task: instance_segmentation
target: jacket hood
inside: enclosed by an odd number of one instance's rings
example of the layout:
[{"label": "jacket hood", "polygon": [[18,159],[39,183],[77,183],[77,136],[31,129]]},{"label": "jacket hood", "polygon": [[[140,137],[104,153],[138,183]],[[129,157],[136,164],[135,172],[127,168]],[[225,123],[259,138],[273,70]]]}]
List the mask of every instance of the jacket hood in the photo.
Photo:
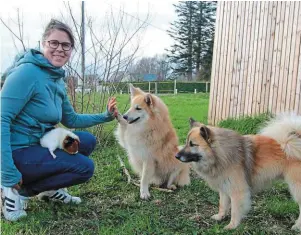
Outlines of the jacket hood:
[{"label": "jacket hood", "polygon": [[7,76],[9,76],[15,69],[17,67],[21,65],[26,63],[30,63],[35,65],[43,69],[49,70],[48,71],[52,79],[59,79],[65,76],[65,72],[62,68],[53,66],[44,56],[40,51],[33,49],[29,49],[23,53],[16,56],[14,61],[12,65],[5,71],[1,78],[1,82],[3,83]]}]

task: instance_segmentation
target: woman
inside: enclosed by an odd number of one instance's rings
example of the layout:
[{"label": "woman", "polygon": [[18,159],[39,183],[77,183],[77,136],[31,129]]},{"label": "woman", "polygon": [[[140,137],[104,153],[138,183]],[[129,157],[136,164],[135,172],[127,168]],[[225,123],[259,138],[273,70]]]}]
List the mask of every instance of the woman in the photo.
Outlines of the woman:
[{"label": "woman", "polygon": [[87,132],[74,132],[80,137],[80,144],[79,153],[71,156],[62,150],[56,150],[56,160],[52,157],[47,148],[40,147],[39,141],[42,136],[60,122],[68,128],[84,128],[113,120],[117,113],[115,97],[108,100],[107,111],[101,114],[76,114],[69,101],[63,80],[65,74],[62,68],[69,60],[74,46],[74,37],[68,26],[56,20],[51,20],[43,35],[43,54],[35,50],[30,50],[16,60],[13,66],[4,74],[5,80],[1,93],[1,177],[2,195],[4,199],[3,214],[7,220],[14,221],[26,215],[26,199],[37,194],[39,198],[49,197],[47,198],[67,203],[71,202],[80,203],[80,198],[72,196],[63,188],[86,182],[92,177],[94,170],[94,164],[88,157],[94,149],[96,142],[95,137]]}]

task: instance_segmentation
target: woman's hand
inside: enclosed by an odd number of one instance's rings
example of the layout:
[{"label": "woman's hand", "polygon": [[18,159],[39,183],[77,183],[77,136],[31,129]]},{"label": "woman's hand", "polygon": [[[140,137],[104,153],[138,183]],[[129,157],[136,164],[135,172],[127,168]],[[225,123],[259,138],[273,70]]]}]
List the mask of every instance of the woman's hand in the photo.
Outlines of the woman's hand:
[{"label": "woman's hand", "polygon": [[11,187],[17,190],[18,192],[21,188],[22,183],[23,185],[23,180],[21,179],[19,183],[18,183]]},{"label": "woman's hand", "polygon": [[118,110],[116,104],[117,104],[116,97],[110,97],[107,104],[107,108],[108,112],[112,113],[114,117],[117,117],[118,113]]}]

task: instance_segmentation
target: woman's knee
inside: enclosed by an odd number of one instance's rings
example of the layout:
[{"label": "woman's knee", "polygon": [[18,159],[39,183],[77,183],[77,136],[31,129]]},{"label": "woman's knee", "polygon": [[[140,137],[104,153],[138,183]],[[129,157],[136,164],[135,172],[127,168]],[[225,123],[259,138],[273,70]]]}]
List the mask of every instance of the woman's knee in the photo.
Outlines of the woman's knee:
[{"label": "woman's knee", "polygon": [[88,180],[93,176],[95,168],[94,162],[90,159],[89,158],[85,159],[87,160],[85,164],[84,177],[84,179],[85,177],[87,181]]},{"label": "woman's knee", "polygon": [[88,156],[92,153],[95,148],[96,144],[96,137],[90,133],[88,132],[74,132],[79,138],[80,139],[79,152],[86,156]]}]

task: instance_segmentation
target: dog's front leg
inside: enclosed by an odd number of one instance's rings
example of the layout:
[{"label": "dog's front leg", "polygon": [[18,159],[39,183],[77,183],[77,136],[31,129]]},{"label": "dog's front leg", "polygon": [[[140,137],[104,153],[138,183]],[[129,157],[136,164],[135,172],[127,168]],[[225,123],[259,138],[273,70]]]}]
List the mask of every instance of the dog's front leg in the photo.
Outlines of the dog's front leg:
[{"label": "dog's front leg", "polygon": [[220,221],[226,216],[229,211],[230,207],[230,197],[226,194],[224,192],[220,191],[219,194],[219,210],[218,214],[213,215],[211,218],[215,220]]},{"label": "dog's front leg", "polygon": [[127,126],[128,123],[127,122],[119,112],[116,117],[117,120],[121,126]]},{"label": "dog's front leg", "polygon": [[248,190],[244,191],[237,191],[232,193],[231,196],[231,220],[229,224],[224,228],[227,229],[235,229],[240,223],[244,215],[246,215],[249,210],[251,206],[251,200],[250,191]]},{"label": "dog's front leg", "polygon": [[141,179],[140,186],[140,198],[142,199],[146,199],[150,198],[149,187],[149,185],[154,173],[154,163],[151,161],[153,160],[146,160],[143,162]]}]

